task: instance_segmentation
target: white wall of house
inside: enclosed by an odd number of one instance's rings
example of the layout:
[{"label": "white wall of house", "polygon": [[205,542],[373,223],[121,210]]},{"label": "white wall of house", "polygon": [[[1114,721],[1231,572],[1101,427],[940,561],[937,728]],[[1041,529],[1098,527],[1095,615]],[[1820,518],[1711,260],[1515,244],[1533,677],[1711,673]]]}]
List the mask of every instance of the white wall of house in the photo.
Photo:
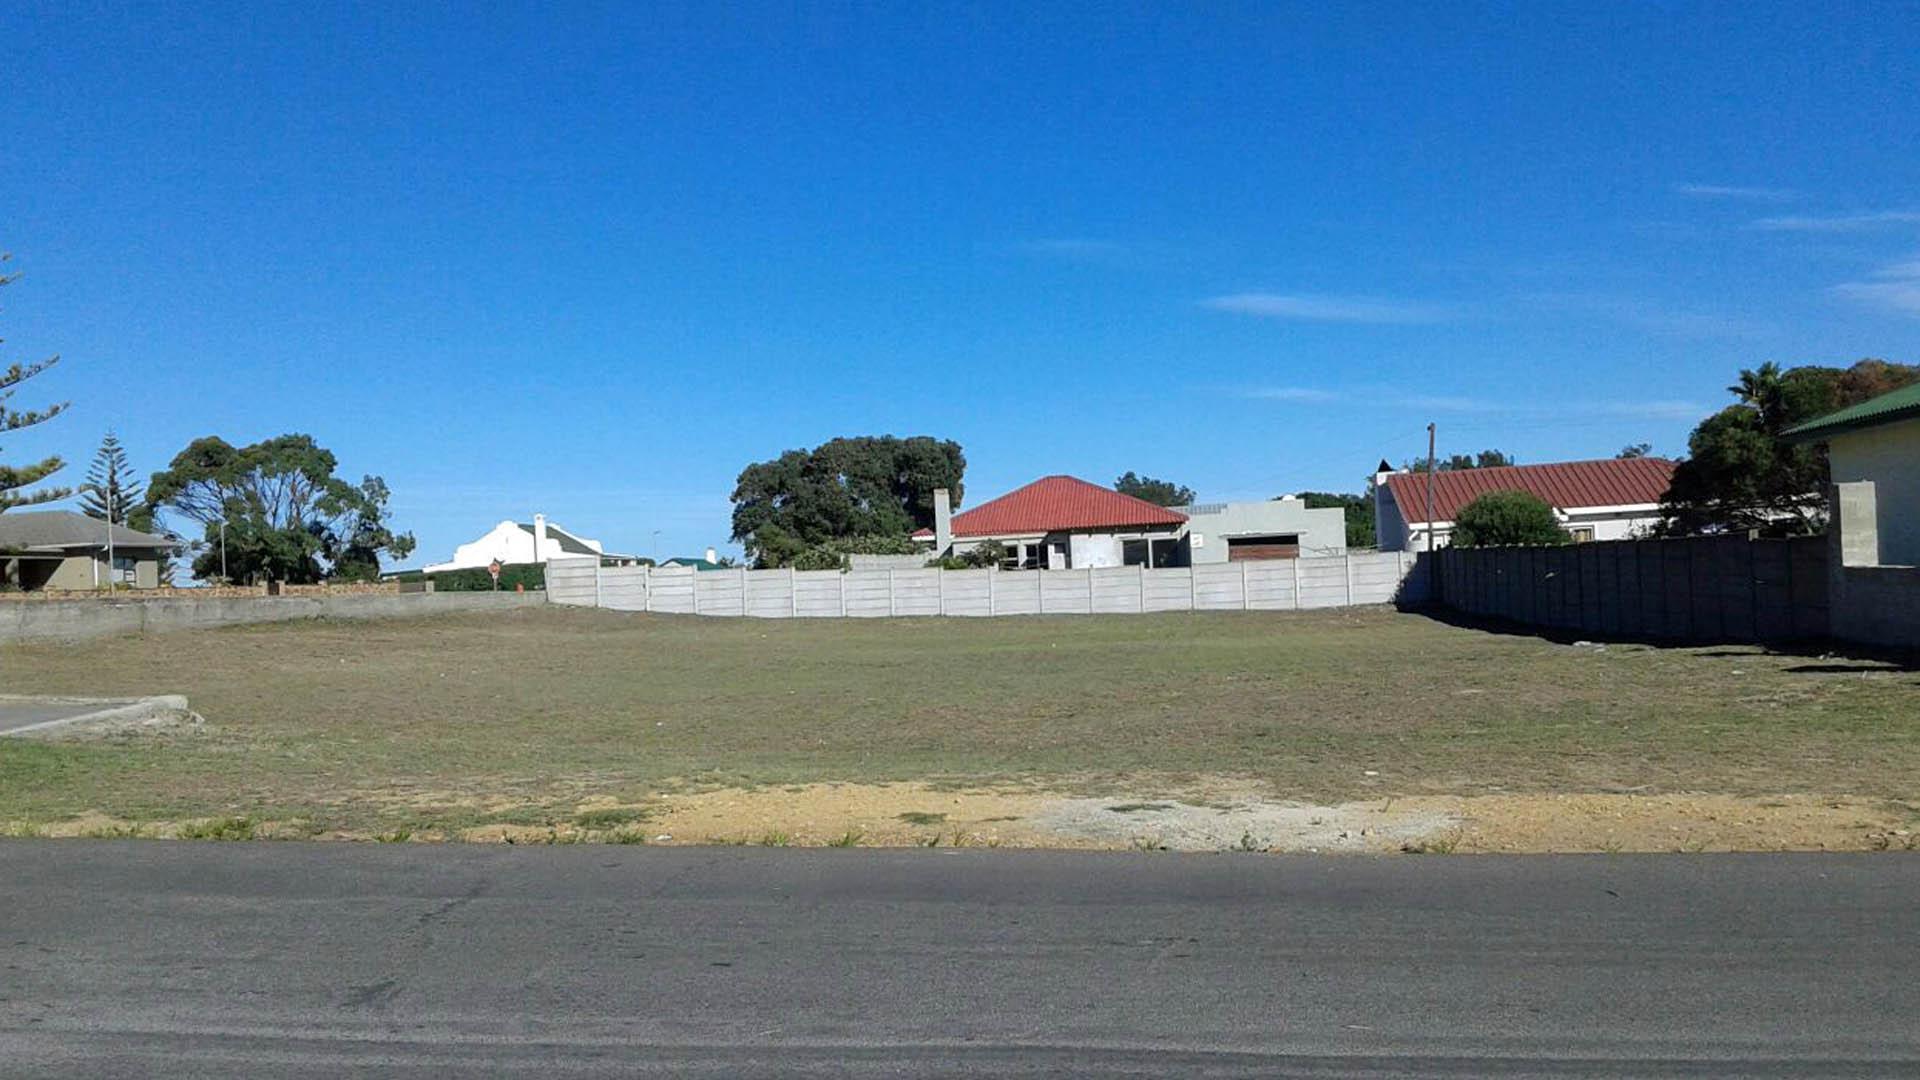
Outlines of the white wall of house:
[{"label": "white wall of house", "polygon": [[1871,481],[1875,484],[1876,517],[1881,565],[1920,566],[1920,417],[1899,422],[1835,435],[1828,441],[1832,479],[1836,483]]},{"label": "white wall of house", "polygon": [[[548,533],[544,516],[536,515],[534,533],[529,533],[514,521],[502,521],[491,531],[476,541],[458,546],[453,558],[446,562],[425,567],[424,572],[433,573],[472,568],[484,568],[497,559],[504,564],[544,563],[556,558],[570,557],[562,550],[560,541]],[[596,551],[604,551],[600,542],[577,537],[581,543]]]},{"label": "white wall of house", "polygon": [[1178,508],[1189,517],[1186,531],[1190,539],[1191,562],[1195,565],[1229,562],[1229,539],[1260,536],[1297,535],[1301,557],[1337,556],[1346,554],[1344,511],[1338,508],[1310,509],[1297,497],[1265,501],[1207,504]]}]

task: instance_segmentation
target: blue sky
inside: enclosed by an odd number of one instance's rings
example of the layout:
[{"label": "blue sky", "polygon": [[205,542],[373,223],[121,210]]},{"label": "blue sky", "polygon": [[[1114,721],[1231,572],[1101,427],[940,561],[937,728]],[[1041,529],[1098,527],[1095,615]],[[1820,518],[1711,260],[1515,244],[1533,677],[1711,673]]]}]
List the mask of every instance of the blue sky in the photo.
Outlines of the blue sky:
[{"label": "blue sky", "polygon": [[964,443],[970,504],[1052,471],[1106,481],[1129,468],[1182,481],[1212,499],[1359,487],[1377,459],[1412,457],[1434,419],[1445,451],[1501,447],[1529,462],[1600,456],[1640,440],[1672,454],[1743,365],[1920,358],[1920,21],[1911,5],[1248,5],[929,8],[911,5],[453,5],[176,7],[40,4],[0,12],[7,100],[0,110],[0,243],[24,278],[0,294],[1,358],[64,357],[15,403],[71,397],[67,416],[0,444],[7,461],[61,451],[77,476],[105,428],[117,428],[144,472],[204,433],[239,441],[304,430],[338,453],[345,474],[382,473],[427,562],[503,519],[540,511],[615,548],[669,554],[726,544],[731,481],[744,464],[845,433],[934,434]]}]

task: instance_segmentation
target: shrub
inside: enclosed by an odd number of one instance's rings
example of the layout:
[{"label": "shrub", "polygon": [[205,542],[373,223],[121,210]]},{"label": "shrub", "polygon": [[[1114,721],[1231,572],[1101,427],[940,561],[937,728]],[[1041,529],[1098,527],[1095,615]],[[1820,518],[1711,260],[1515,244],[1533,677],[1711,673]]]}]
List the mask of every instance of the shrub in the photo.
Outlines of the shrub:
[{"label": "shrub", "polygon": [[985,541],[966,551],[933,559],[926,565],[951,570],[961,570],[997,567],[1009,557],[1008,549],[998,541]]},{"label": "shrub", "polygon": [[[490,591],[495,587],[486,568],[468,568],[432,574],[413,572],[394,576],[394,580],[407,581],[431,580],[436,591],[450,592],[469,591]],[[544,589],[544,564],[510,564],[502,567],[499,588],[504,591],[513,591],[518,585],[530,590]]]},{"label": "shrub", "polygon": [[1463,508],[1456,518],[1451,543],[1459,547],[1474,547],[1566,544],[1570,538],[1547,503],[1531,494],[1513,491],[1500,491],[1480,496]]}]

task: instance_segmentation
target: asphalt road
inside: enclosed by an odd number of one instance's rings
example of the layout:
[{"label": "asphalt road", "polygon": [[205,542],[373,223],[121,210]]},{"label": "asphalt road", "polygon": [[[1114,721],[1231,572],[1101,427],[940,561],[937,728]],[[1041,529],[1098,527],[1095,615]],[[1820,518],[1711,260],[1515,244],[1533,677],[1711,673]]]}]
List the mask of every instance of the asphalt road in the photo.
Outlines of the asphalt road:
[{"label": "asphalt road", "polygon": [[0,1072],[8,1077],[1229,1076],[1663,1077],[1920,1075],[1920,858],[1909,856],[1334,857],[1010,852],[0,841]]}]

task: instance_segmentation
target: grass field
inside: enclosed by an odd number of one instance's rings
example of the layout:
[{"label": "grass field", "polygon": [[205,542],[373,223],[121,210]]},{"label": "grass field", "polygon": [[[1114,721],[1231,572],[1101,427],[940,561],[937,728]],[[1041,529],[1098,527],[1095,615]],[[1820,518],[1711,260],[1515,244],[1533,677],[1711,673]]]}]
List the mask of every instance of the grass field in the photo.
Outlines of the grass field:
[{"label": "grass field", "polygon": [[1145,791],[1227,776],[1288,798],[1335,800],[1394,795],[1605,791],[1846,794],[1911,801],[1920,772],[1920,674],[1872,662],[1769,654],[1750,648],[1579,647],[1492,633],[1382,610],[1306,613],[803,622],[673,618],[539,607],[505,614],[380,623],[305,623],[0,649],[6,693],[185,694],[209,723],[204,731],[65,742],[0,741],[0,822],[48,824],[91,813],[130,822],[239,817],[366,835],[502,824],[572,824],[595,805],[639,806],[662,793],[724,787],[917,780],[959,785],[1014,784],[1098,794]]}]

